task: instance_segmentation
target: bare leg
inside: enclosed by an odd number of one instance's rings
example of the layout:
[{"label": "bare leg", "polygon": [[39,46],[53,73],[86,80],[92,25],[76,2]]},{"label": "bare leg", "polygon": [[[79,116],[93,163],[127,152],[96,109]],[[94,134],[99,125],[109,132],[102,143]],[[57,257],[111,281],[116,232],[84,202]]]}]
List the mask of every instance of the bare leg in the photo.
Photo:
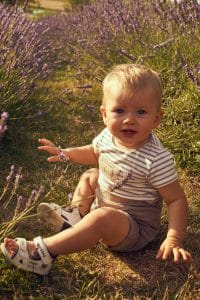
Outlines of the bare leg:
[{"label": "bare leg", "polygon": [[82,216],[85,216],[90,210],[91,205],[94,200],[95,196],[95,191],[98,185],[98,178],[99,172],[97,168],[92,168],[82,174],[82,175],[75,191],[73,197],[71,204],[71,206],[78,206],[79,211]]},{"label": "bare leg", "polygon": [[[50,254],[54,256],[83,251],[92,247],[101,241],[108,245],[112,246],[117,245],[127,236],[129,229],[129,221],[127,215],[122,211],[107,207],[103,207],[95,210],[88,214],[79,222],[73,227],[69,229],[63,231],[53,236],[43,239]],[[16,251],[18,246],[15,240],[9,239],[5,239],[4,242],[7,249],[12,255]],[[35,246],[32,242],[28,242],[28,246],[29,252],[34,252]]]},{"label": "bare leg", "polygon": [[67,207],[68,208],[63,209],[58,205],[54,203],[40,203],[38,207],[38,213],[39,217],[43,224],[47,224],[55,233],[70,227],[76,223],[80,221],[81,217],[85,216],[90,210],[91,205],[94,200],[95,196],[95,192],[98,185],[98,169],[94,168],[85,172],[81,177],[77,187],[74,194],[73,199],[71,203],[71,208]]}]

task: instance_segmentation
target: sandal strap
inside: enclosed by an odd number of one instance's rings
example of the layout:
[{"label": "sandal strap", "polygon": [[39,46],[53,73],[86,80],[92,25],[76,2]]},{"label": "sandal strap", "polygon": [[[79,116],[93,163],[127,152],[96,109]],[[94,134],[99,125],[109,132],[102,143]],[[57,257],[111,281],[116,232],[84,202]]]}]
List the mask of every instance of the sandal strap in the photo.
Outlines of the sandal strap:
[{"label": "sandal strap", "polygon": [[20,253],[20,255],[24,260],[26,263],[29,259],[29,255],[27,255],[27,242],[25,238],[15,238],[15,240],[17,243],[19,248],[17,252],[16,250],[16,252],[12,257],[13,259],[17,254],[18,253]]},{"label": "sandal strap", "polygon": [[47,264],[47,265],[52,263],[53,259],[49,253],[49,252],[41,236],[39,236],[33,239],[33,240],[36,247],[39,255],[41,258],[41,260],[45,263],[43,264]]}]

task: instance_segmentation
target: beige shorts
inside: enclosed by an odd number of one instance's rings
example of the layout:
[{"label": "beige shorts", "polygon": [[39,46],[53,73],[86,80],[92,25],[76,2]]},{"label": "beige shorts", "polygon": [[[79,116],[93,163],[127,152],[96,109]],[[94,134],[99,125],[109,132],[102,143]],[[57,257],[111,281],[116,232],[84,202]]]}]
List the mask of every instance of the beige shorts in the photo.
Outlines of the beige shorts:
[{"label": "beige shorts", "polygon": [[119,244],[115,246],[110,246],[109,249],[120,252],[128,252],[135,251],[139,250],[143,248],[148,244],[153,241],[158,234],[160,230],[160,218],[162,207],[162,201],[152,204],[141,202],[128,201],[126,200],[124,204],[120,201],[116,203],[112,199],[106,200],[111,197],[107,194],[102,195],[102,193],[98,190],[96,194],[96,198],[93,204],[91,209],[102,207],[111,207],[122,210],[126,214],[130,224],[129,231],[127,235],[123,241]]}]

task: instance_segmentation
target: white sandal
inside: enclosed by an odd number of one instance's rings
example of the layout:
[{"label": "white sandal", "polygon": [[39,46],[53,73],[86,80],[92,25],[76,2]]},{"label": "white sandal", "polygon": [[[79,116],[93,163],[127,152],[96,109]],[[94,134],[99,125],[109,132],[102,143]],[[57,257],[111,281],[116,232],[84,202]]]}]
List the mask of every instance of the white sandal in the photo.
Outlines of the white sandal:
[{"label": "white sandal", "polygon": [[81,218],[78,207],[74,207],[70,208],[71,207],[64,208],[54,203],[47,203],[43,202],[45,203],[40,203],[37,210],[39,218],[42,224],[44,224],[48,226],[56,233],[75,225],[77,223],[81,220]]},{"label": "white sandal", "polygon": [[37,237],[33,239],[34,243],[37,249],[37,251],[40,257],[40,259],[35,259],[31,258],[29,253],[27,249],[27,241],[23,238],[17,238],[15,239],[19,247],[15,254],[11,257],[4,244],[5,243],[1,243],[1,250],[4,255],[12,264],[21,269],[38,274],[43,275],[49,274],[48,273],[51,268],[53,260],[54,260],[50,255],[45,244],[44,243],[42,237]]}]

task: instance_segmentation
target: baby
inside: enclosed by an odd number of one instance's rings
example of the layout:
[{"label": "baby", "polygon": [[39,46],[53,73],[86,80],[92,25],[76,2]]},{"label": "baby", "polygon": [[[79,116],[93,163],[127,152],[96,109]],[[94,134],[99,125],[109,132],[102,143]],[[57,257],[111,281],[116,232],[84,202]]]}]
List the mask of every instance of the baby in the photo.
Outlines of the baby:
[{"label": "baby", "polygon": [[[22,238],[12,239],[6,238],[1,245],[1,249],[5,256],[15,265],[25,270],[44,275],[48,273],[54,260],[57,256],[89,249],[99,242],[104,243],[110,250],[122,252],[138,251],[155,239],[159,232],[162,206],[162,202],[166,202],[168,213],[168,229],[166,237],[159,249],[156,258],[166,260],[172,255],[174,262],[190,261],[191,257],[190,253],[181,246],[186,233],[188,209],[185,195],[179,183],[177,173],[174,167],[172,154],[164,148],[156,135],[152,132],[160,123],[163,115],[161,109],[162,89],[158,73],[141,65],[132,64],[116,65],[108,74],[103,81],[103,100],[100,109],[105,128],[89,145],[74,148],[60,149],[47,139],[40,139],[40,149],[52,154],[48,161],[53,162],[66,160],[74,163],[98,165],[99,169],[93,168],[83,174],[74,194],[72,205],[75,211],[71,210],[72,220],[75,213],[74,221],[70,224],[62,215],[63,210],[54,204],[49,205],[44,203],[40,205],[40,214],[46,215],[45,219],[48,223],[48,211],[42,208],[49,207],[49,219],[51,223],[53,210],[57,225],[58,234],[45,238],[38,237],[31,241],[27,241]],[[66,215],[70,216],[69,210]]]}]

